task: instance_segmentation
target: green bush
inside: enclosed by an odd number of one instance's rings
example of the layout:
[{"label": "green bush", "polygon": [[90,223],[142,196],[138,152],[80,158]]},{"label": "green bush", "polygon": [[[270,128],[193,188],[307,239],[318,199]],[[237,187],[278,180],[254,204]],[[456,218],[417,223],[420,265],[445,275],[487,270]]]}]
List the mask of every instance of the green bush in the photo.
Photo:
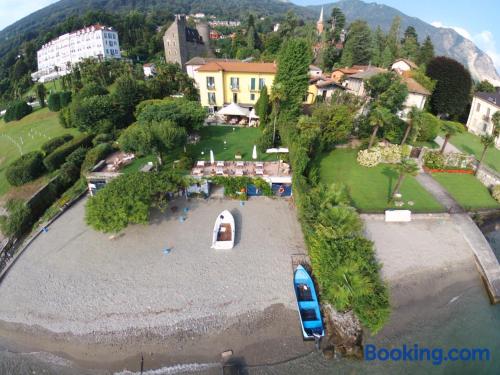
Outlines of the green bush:
[{"label": "green bush", "polygon": [[445,167],[445,162],[444,157],[440,152],[436,151],[428,151],[424,156],[424,164],[427,168],[434,169],[441,169]]},{"label": "green bush", "polygon": [[64,189],[72,185],[80,176],[80,169],[84,160],[86,156],[87,151],[84,147],[79,147],[74,151],[66,158],[66,162],[61,165],[58,175],[59,182]]},{"label": "green bush", "polygon": [[260,178],[253,178],[245,176],[232,177],[216,176],[215,177],[211,177],[211,181],[215,184],[224,186],[224,195],[231,198],[235,199],[246,200],[247,196],[246,192],[248,184],[253,184],[258,188],[262,190],[263,195],[268,196],[274,195],[270,186],[267,182]]},{"label": "green bush", "polygon": [[47,155],[54,151],[55,149],[64,144],[70,141],[74,138],[71,134],[66,134],[53,138],[41,145],[42,152],[43,150],[46,156]]},{"label": "green bush", "polygon": [[72,95],[71,91],[64,91],[60,93],[60,104],[61,108],[65,108],[66,107],[70,104],[72,99]]},{"label": "green bush", "polygon": [[86,156],[81,169],[82,173],[88,172],[101,160],[102,160],[111,153],[113,152],[112,146],[108,143],[101,143],[96,146],[87,152]]},{"label": "green bush", "polygon": [[63,108],[59,111],[58,116],[60,125],[64,128],[69,128],[73,127],[72,121],[71,112],[70,108]]},{"label": "green bush", "polygon": [[37,178],[42,175],[45,171],[43,160],[43,156],[41,152],[35,151],[24,155],[19,158],[13,162],[7,167],[6,174],[6,178],[9,183],[14,186],[19,186],[24,184]]},{"label": "green bush", "polygon": [[32,107],[25,102],[25,101],[20,100],[11,104],[7,107],[6,112],[4,116],[4,120],[6,123],[12,121],[21,119],[32,112]]},{"label": "green bush", "polygon": [[48,106],[49,110],[53,112],[57,112],[62,108],[61,105],[61,97],[60,92],[55,92],[51,94],[50,95],[48,99]]},{"label": "green bush", "polygon": [[111,134],[107,133],[101,133],[103,134],[98,134],[93,140],[93,145],[95,146],[99,145],[98,144],[111,142],[113,140],[113,136]]},{"label": "green bush", "polygon": [[419,127],[418,132],[417,140],[425,142],[432,141],[436,138],[439,133],[441,125],[441,121],[436,117],[429,113],[425,112],[424,111],[423,116],[424,120],[421,126]]},{"label": "green bush", "polygon": [[60,146],[56,149],[43,160],[45,167],[51,172],[59,168],[66,160],[67,156],[80,147],[86,147],[90,146],[93,137],[92,135],[82,134],[71,141],[67,143]]},{"label": "green bush", "polygon": [[17,200],[10,200],[6,203],[5,207],[8,213],[8,216],[0,216],[0,229],[4,236],[11,238],[19,238],[23,234],[30,228],[31,222],[31,211],[24,201],[15,199]]}]

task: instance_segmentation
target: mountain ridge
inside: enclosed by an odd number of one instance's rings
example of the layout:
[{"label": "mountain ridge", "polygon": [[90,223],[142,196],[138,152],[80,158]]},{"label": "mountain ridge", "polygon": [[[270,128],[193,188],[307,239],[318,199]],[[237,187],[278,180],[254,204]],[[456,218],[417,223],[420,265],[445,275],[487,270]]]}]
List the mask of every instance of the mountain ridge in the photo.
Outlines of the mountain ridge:
[{"label": "mountain ridge", "polygon": [[401,17],[401,31],[405,30],[409,25],[414,26],[419,36],[419,41],[422,42],[426,36],[430,36],[435,48],[436,55],[444,55],[455,59],[465,65],[469,70],[474,79],[486,79],[500,87],[500,77],[490,56],[477,47],[473,42],[459,34],[454,30],[450,28],[436,27],[416,17],[409,16],[395,8],[385,5],[373,2],[369,3],[359,0],[341,0],[336,2],[320,5],[315,5],[307,6],[307,8],[312,9],[319,15],[321,7],[323,7],[325,15],[330,15],[332,7],[338,7],[345,13],[347,21],[351,22],[356,19],[363,19],[367,21],[371,28],[375,28],[380,25],[383,30],[387,32],[395,16]]},{"label": "mountain ridge", "polygon": [[133,10],[152,12],[158,9],[165,10],[175,13],[181,13],[202,12],[210,14],[222,14],[226,17],[240,17],[249,12],[275,17],[282,15],[291,8],[300,16],[308,20],[317,19],[322,6],[326,15],[330,15],[332,7],[338,6],[346,15],[347,21],[351,22],[356,19],[365,19],[373,29],[379,25],[387,32],[395,15],[401,17],[401,31],[410,25],[414,26],[421,42],[428,34],[432,39],[437,55],[443,55],[456,59],[467,67],[475,79],[487,79],[493,83],[500,86],[500,78],[491,58],[471,41],[465,38],[452,29],[435,27],[415,17],[409,16],[393,7],[373,2],[369,3],[359,0],[344,0],[322,5],[300,6],[285,0],[123,0],[61,0],[41,9],[17,21],[0,31],[0,59],[13,50],[19,47],[23,39],[32,39],[46,32],[69,16],[77,14],[82,14],[89,10],[101,10],[111,12],[119,12]]}]

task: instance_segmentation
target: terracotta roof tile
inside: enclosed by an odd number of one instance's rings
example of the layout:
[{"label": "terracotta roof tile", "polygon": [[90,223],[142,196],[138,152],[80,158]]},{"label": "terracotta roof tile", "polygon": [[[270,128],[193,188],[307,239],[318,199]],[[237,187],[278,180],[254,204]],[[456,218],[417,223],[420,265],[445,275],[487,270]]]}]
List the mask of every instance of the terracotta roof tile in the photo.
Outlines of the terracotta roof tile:
[{"label": "terracotta roof tile", "polygon": [[427,96],[431,96],[431,93],[420,84],[412,78],[404,77],[403,76],[403,81],[405,82],[409,92],[411,93],[415,93]]},{"label": "terracotta roof tile", "polygon": [[212,72],[221,71],[230,72],[253,73],[264,73],[275,74],[277,70],[276,64],[272,63],[244,62],[224,61],[214,61],[206,64],[197,69],[197,71],[202,72]]}]

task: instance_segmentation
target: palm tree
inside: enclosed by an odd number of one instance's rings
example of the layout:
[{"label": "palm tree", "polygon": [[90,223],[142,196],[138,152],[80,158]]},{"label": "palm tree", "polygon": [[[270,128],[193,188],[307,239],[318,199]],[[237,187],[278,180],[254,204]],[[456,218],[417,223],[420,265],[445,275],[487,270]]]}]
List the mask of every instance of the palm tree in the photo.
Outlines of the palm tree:
[{"label": "palm tree", "polygon": [[371,136],[368,148],[372,147],[379,128],[382,127],[390,122],[392,115],[390,111],[386,108],[379,105],[375,105],[372,109],[369,116],[369,123],[373,128],[373,132]]},{"label": "palm tree", "polygon": [[408,114],[408,125],[406,129],[405,133],[401,142],[402,146],[406,141],[410,133],[413,128],[417,128],[418,129],[423,122],[423,111],[419,109],[415,106],[413,106]]},{"label": "palm tree", "polygon": [[415,161],[407,158],[406,159],[402,159],[399,163],[394,166],[394,168],[399,174],[399,176],[390,200],[391,201],[394,199],[395,195],[399,193],[400,188],[405,176],[409,175],[414,176],[418,173],[419,168]]},{"label": "palm tree", "polygon": [[481,142],[484,147],[477,167],[474,173],[477,175],[487,151],[495,142],[495,140],[500,134],[500,111],[497,111],[492,117],[493,129],[491,135],[485,135],[481,136]]},{"label": "palm tree", "polygon": [[465,132],[464,131],[464,127],[461,123],[452,121],[448,121],[444,120],[441,123],[441,129],[445,132],[445,136],[443,144],[440,153],[443,154],[450,138],[454,135]]}]

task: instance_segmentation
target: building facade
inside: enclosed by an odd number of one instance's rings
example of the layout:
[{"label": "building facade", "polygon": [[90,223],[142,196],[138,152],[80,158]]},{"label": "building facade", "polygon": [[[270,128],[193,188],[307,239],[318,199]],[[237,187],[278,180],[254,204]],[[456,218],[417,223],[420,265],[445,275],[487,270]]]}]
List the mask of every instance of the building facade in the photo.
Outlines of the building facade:
[{"label": "building facade", "polygon": [[118,34],[114,29],[102,25],[96,24],[74,32],[65,34],[43,45],[41,49],[37,51],[38,71],[31,76],[36,80],[55,74],[55,75],[60,76],[68,73],[72,66],[86,58],[90,58],[107,59],[111,58],[120,59],[121,57]]},{"label": "building facade", "polygon": [[261,88],[265,85],[271,91],[277,66],[273,63],[258,63],[234,61],[222,61],[218,60],[209,62],[199,67],[194,73],[195,81],[199,89],[201,105],[211,111],[217,111],[225,105],[232,103],[236,103],[243,107],[253,108],[258,99]]},{"label": "building facade", "polygon": [[163,37],[165,56],[165,60],[170,63],[178,63],[185,72],[186,70],[185,63],[192,58],[196,56],[208,57],[212,56],[209,45],[209,28],[207,24],[203,22],[199,22],[195,28],[187,27],[186,18],[184,15],[176,15],[173,23],[166,31]]},{"label": "building facade", "polygon": [[[492,135],[494,126],[492,119],[493,114],[500,110],[500,88],[497,88],[495,93],[479,92],[474,95],[467,123],[467,127],[468,131],[479,136],[487,134]],[[500,149],[500,135],[495,140],[495,147]]]}]

